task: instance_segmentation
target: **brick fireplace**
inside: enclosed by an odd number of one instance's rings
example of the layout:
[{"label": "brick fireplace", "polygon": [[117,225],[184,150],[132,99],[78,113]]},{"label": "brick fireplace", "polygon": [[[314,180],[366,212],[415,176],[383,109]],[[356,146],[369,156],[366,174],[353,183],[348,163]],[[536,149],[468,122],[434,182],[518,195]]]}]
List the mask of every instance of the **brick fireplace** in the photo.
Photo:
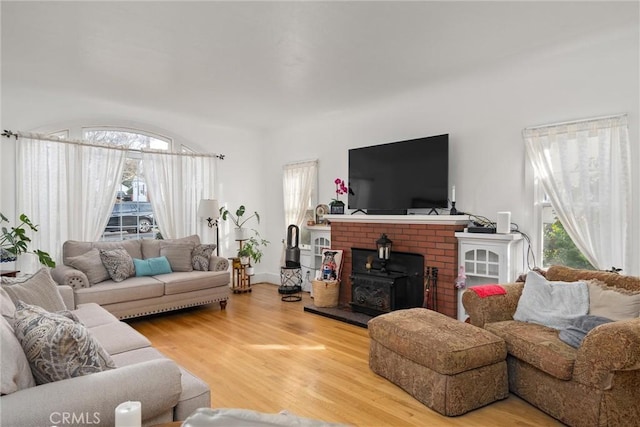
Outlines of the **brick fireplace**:
[{"label": "brick fireplace", "polygon": [[457,316],[457,292],[454,285],[458,267],[458,243],[455,233],[462,231],[469,221],[465,216],[433,215],[412,215],[400,216],[368,215],[328,215],[327,219],[331,222],[331,248],[344,250],[343,266],[339,299],[339,307],[348,309],[351,298],[351,283],[350,279],[352,259],[351,248],[365,248],[376,249],[376,241],[384,232],[393,242],[393,251],[416,253],[424,255],[425,267],[434,267],[438,268],[437,297],[437,311],[454,318]]}]

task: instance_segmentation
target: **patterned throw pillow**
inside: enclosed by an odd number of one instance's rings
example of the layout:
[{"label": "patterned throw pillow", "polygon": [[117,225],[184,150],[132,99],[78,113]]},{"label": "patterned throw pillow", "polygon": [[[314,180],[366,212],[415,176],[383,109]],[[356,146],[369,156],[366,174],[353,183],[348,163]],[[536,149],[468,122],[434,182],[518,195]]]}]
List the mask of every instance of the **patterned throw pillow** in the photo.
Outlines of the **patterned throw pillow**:
[{"label": "patterned throw pillow", "polygon": [[111,250],[100,250],[100,256],[103,264],[112,280],[116,282],[120,282],[135,275],[135,269],[133,259],[125,249],[113,249]]},{"label": "patterned throw pillow", "polygon": [[195,247],[192,253],[192,266],[194,270],[203,271],[208,271],[209,267],[209,260],[211,255],[216,248],[216,244],[202,244]]},{"label": "patterned throw pillow", "polygon": [[109,355],[82,324],[77,322],[62,314],[48,312],[42,308],[24,303],[20,300],[16,305],[16,309],[14,327],[16,336],[21,344],[29,362],[36,384],[42,384],[85,375],[115,368],[115,364]]}]

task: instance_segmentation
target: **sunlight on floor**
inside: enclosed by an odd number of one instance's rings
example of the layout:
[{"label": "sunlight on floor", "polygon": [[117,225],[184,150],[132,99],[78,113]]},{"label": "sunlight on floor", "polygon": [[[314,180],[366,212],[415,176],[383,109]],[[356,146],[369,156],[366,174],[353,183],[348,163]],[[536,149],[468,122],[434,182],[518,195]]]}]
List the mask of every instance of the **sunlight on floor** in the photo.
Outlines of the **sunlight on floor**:
[{"label": "sunlight on floor", "polygon": [[264,345],[254,344],[246,345],[246,347],[259,350],[326,350],[326,347],[323,345],[290,345],[268,344]]}]

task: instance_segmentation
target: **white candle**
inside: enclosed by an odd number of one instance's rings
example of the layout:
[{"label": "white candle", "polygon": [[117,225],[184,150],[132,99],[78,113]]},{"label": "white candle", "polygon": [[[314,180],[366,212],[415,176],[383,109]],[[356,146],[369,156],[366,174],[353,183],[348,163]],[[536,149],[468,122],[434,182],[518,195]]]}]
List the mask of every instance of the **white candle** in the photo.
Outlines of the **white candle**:
[{"label": "white candle", "polygon": [[455,194],[455,185],[453,185],[452,188],[452,192],[451,201],[454,202],[456,201]]},{"label": "white candle", "polygon": [[380,259],[384,259],[384,249],[385,248],[381,247],[379,249],[379,257]]},{"label": "white candle", "polygon": [[141,427],[141,402],[137,401],[128,401],[120,404],[116,407],[115,412],[115,427]]}]

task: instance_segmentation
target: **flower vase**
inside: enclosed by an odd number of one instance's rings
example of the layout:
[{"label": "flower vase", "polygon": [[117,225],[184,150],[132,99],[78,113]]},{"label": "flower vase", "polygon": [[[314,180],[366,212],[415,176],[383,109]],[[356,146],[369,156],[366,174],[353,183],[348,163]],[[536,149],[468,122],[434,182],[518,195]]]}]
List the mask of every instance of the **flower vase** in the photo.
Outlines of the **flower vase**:
[{"label": "flower vase", "polygon": [[336,201],[332,201],[330,204],[330,214],[344,214],[345,209],[345,205],[344,202],[338,200]]}]

